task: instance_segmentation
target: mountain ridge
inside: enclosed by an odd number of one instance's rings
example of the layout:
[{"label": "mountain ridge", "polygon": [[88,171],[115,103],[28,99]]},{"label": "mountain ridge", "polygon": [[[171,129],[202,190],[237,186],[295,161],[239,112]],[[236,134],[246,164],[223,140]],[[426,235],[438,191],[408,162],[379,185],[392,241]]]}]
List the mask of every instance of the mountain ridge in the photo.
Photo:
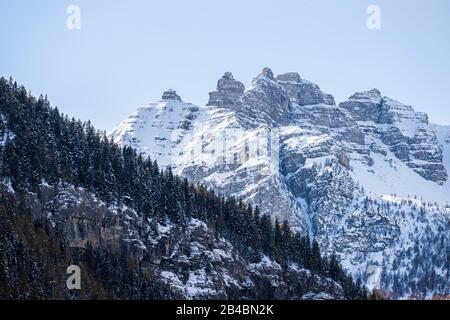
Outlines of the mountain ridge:
[{"label": "mountain ridge", "polygon": [[[220,79],[206,106],[183,105],[178,109],[169,101],[161,101],[158,113],[152,106],[142,109],[155,114],[144,119],[136,115],[122,123],[108,135],[121,145],[128,144],[172,167],[176,173],[198,183],[203,183],[224,195],[230,195],[262,208],[263,212],[281,220],[287,219],[295,231],[313,236],[325,252],[337,252],[348,270],[365,282],[370,289],[379,288],[398,296],[417,295],[429,296],[435,293],[448,294],[449,258],[449,238],[442,230],[448,230],[450,185],[448,180],[450,133],[447,127],[429,124],[427,115],[381,94],[377,89],[355,93],[346,101],[336,104],[332,96],[321,91],[320,87],[292,72],[276,76],[269,68],[264,68],[247,89],[228,72]],[[418,264],[409,267],[413,254],[409,253],[402,270],[393,270],[395,255],[389,252],[398,250],[406,254],[422,236],[426,238],[416,251],[416,259],[427,250],[439,257],[439,263],[433,262],[425,267]],[[431,273],[439,274],[442,288],[435,291]],[[430,239],[444,236],[444,251]],[[421,221],[421,212],[426,212],[427,222]],[[413,229],[428,230],[414,235]],[[405,276],[402,289],[397,283]],[[378,285],[371,284],[374,274]]]}]

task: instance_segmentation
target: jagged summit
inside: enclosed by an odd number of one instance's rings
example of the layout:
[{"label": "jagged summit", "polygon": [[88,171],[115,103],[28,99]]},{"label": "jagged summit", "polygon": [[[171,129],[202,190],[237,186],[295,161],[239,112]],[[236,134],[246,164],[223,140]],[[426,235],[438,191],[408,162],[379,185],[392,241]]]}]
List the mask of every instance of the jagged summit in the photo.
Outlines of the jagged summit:
[{"label": "jagged summit", "polygon": [[333,96],[329,94],[323,92],[318,85],[306,80],[301,78],[299,74],[295,72],[288,72],[277,76],[277,82],[283,86],[287,92],[294,105],[304,106],[309,105],[325,104],[326,105],[335,105],[335,101]]},{"label": "jagged summit", "polygon": [[350,114],[352,118],[358,122],[361,129],[367,132],[366,137],[370,139],[379,139],[394,155],[416,173],[429,181],[433,181],[442,186],[448,179],[448,173],[444,163],[444,158],[442,146],[439,142],[435,130],[429,124],[427,114],[415,111],[412,106],[406,105],[391,98],[387,97],[383,97],[378,89],[371,89],[373,90],[356,93],[346,101],[340,104],[340,107],[346,110]]},{"label": "jagged summit", "polygon": [[269,67],[264,67],[261,73],[261,75],[266,77],[271,80],[274,80],[274,75],[272,71]]},{"label": "jagged summit", "polygon": [[233,74],[230,72],[225,72],[223,76],[222,75],[222,79],[227,80],[235,80]]},{"label": "jagged summit", "polygon": [[174,100],[182,102],[182,101],[181,97],[177,94],[175,90],[170,89],[166,91],[165,91],[162,96],[162,100],[167,101]]},{"label": "jagged summit", "polygon": [[379,90],[375,88],[372,89],[367,91],[357,92],[352,95],[349,99],[350,100],[371,100],[377,102],[381,102],[382,98],[382,96],[380,90]]},{"label": "jagged summit", "polygon": [[[296,72],[289,72],[280,74],[275,77],[273,72],[270,68],[266,67],[252,81],[250,87],[246,89],[242,82],[235,80],[231,72],[227,72],[218,80],[216,91],[210,92],[209,97],[208,106],[230,107],[236,110],[241,109],[246,105],[253,109],[252,106],[259,105],[258,110],[265,110],[266,113],[272,113],[268,116],[276,121],[289,115],[292,108],[291,104],[300,106],[321,104],[332,105],[336,104],[333,96],[322,91],[318,85],[304,79]],[[274,116],[273,111],[282,113]]]},{"label": "jagged summit", "polygon": [[277,126],[281,124],[287,124],[289,121],[292,109],[291,101],[285,88],[274,78],[274,74],[270,68],[266,67],[262,71],[258,76],[253,79],[250,87],[246,90],[242,99],[245,106],[253,116],[258,118],[258,120],[272,126]]},{"label": "jagged summit", "polygon": [[209,95],[209,100],[207,104],[209,106],[218,106],[223,107],[231,105],[234,105],[243,94],[245,89],[244,84],[236,80],[231,72],[225,72],[221,79],[218,80],[217,85],[216,91],[210,92]]}]

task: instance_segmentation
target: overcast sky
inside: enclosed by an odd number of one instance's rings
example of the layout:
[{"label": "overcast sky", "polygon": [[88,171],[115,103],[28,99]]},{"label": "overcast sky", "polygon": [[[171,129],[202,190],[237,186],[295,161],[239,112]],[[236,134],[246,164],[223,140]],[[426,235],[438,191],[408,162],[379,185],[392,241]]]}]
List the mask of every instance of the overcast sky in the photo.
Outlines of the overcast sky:
[{"label": "overcast sky", "polygon": [[[46,93],[52,103],[68,114],[84,120],[90,119],[99,129],[109,130],[140,106],[159,99],[163,91],[169,88],[176,89],[184,100],[198,104],[205,104],[218,79],[226,71],[232,71],[236,78],[248,85],[253,77],[265,66],[271,67],[275,74],[296,70],[301,76],[318,84],[340,102],[355,92],[377,87],[386,95],[429,113],[431,121],[450,125],[450,0],[369,0],[335,0],[249,1],[235,0],[219,1],[203,0],[165,1],[58,0],[0,0],[0,75],[14,78],[37,95]],[[369,5],[377,5],[381,10],[381,30],[369,30],[366,23],[369,16],[366,11]],[[72,4],[78,5],[81,15],[81,29],[67,29],[67,7]]]}]

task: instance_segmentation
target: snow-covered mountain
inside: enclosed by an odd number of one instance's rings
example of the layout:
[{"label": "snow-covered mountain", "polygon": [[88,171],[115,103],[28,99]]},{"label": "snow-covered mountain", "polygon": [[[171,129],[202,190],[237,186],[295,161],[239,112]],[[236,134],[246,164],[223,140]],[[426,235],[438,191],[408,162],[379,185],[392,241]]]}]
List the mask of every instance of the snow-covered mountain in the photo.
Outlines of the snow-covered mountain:
[{"label": "snow-covered mountain", "polygon": [[215,189],[219,193],[232,196],[261,207],[262,211],[280,220],[288,220],[296,231],[316,238],[325,252],[337,254],[346,268],[364,281],[370,289],[382,289],[385,294],[396,296],[415,296],[450,295],[450,183],[448,177],[450,166],[450,127],[430,124],[427,115],[381,94],[377,89],[356,93],[346,101],[336,105],[333,96],[322,92],[319,86],[301,78],[298,73],[287,73],[276,76],[266,67],[252,82],[247,89],[228,72],[218,81],[216,91],[210,92],[207,106],[198,106],[185,102],[172,90],[165,92],[161,101],[140,108],[110,133],[116,143],[130,145],[147,154],[164,166],[171,166],[176,173]]}]

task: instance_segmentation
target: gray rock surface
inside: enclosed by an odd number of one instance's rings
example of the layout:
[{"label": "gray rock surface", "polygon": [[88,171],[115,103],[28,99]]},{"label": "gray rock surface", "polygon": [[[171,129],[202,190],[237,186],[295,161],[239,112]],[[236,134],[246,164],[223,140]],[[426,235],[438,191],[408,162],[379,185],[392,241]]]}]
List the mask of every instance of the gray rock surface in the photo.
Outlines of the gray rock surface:
[{"label": "gray rock surface", "polygon": [[217,87],[216,91],[209,93],[209,97],[208,106],[216,106],[223,107],[227,106],[229,107],[235,105],[240,97],[243,95],[245,87],[241,82],[235,80],[231,72],[226,72],[221,79],[218,80]]},{"label": "gray rock surface", "polygon": [[274,78],[273,73],[270,68],[264,68],[260,75],[253,79],[251,88],[247,90],[242,98],[242,102],[251,114],[256,118],[273,126],[277,126],[289,123],[292,109],[291,101],[284,87],[277,82]]},{"label": "gray rock surface", "polygon": [[319,86],[306,80],[301,79],[300,75],[297,73],[291,72],[289,73],[281,74],[277,76],[277,79],[280,84],[284,86],[289,95],[290,99],[296,104],[301,106],[308,105],[324,104],[331,105],[335,105],[335,101],[332,95],[326,94],[321,91]]},{"label": "gray rock surface", "polygon": [[[411,106],[405,105],[387,97],[382,97],[380,91],[376,89],[372,89],[371,91],[356,93],[346,101],[340,104],[341,108],[347,110],[353,118],[360,123],[361,128],[367,132],[373,137],[380,140],[403,162],[424,178],[428,180],[442,184],[448,179],[448,174],[443,162],[443,155],[436,136],[429,124],[427,115],[420,112],[415,112]],[[368,125],[369,122],[373,123]]]},{"label": "gray rock surface", "polygon": [[175,90],[169,89],[169,90],[164,92],[162,96],[162,100],[171,100],[182,101],[180,96],[177,94]]},{"label": "gray rock surface", "polygon": [[[66,240],[71,247],[84,248],[90,245],[96,248],[108,248],[118,253],[124,253],[136,264],[166,283],[182,297],[189,299],[303,299],[306,294],[334,299],[343,299],[344,295],[342,287],[330,279],[313,274],[309,270],[300,268],[293,264],[283,272],[280,265],[266,257],[259,261],[251,262],[241,257],[229,242],[221,238],[202,221],[192,218],[183,225],[176,225],[169,222],[161,224],[151,219],[145,220],[134,211],[126,207],[118,208],[107,207],[103,202],[81,188],[76,188],[67,184],[61,184],[56,187],[41,184],[38,194],[29,193],[25,194],[15,193],[17,201],[25,203],[31,210],[35,224],[47,222]],[[313,292],[305,292],[306,287]]]},{"label": "gray rock surface", "polygon": [[[199,107],[198,116],[191,126],[189,139],[180,139],[176,148],[166,144],[167,149],[194,156],[187,161],[185,156],[172,158],[170,163],[179,174],[215,189],[218,193],[232,196],[261,207],[262,212],[280,220],[288,219],[294,231],[309,235],[317,240],[324,251],[337,254],[346,268],[368,285],[369,289],[380,288],[394,296],[411,296],[430,297],[433,293],[450,294],[446,265],[450,244],[449,219],[450,210],[444,204],[450,200],[448,175],[450,154],[450,128],[429,124],[427,115],[381,94],[377,89],[355,93],[346,101],[336,105],[333,97],[321,91],[319,86],[301,78],[298,73],[290,72],[275,76],[269,68],[265,68],[246,89],[229,74],[220,79],[216,91],[210,94],[209,107]],[[113,135],[117,143],[128,144],[130,135],[134,135],[137,141],[145,141],[144,137],[134,133],[137,125],[133,124]],[[213,156],[221,149],[226,149],[231,158],[242,159],[238,162],[218,160]],[[142,151],[153,150],[154,143],[140,143],[133,145]],[[166,127],[157,122],[161,135],[174,125],[169,123]],[[252,141],[259,146],[258,153],[246,148]],[[264,152],[273,143],[280,149],[270,154]],[[268,133],[276,133],[269,144],[264,138]],[[144,120],[140,124],[154,127],[154,122]],[[314,293],[306,293],[302,298],[315,297]],[[165,158],[156,156],[157,161]]]}]

